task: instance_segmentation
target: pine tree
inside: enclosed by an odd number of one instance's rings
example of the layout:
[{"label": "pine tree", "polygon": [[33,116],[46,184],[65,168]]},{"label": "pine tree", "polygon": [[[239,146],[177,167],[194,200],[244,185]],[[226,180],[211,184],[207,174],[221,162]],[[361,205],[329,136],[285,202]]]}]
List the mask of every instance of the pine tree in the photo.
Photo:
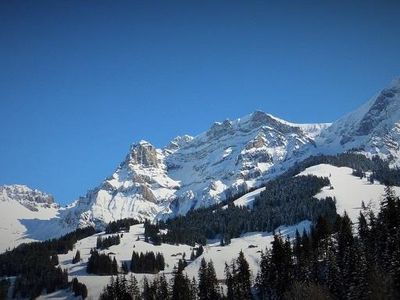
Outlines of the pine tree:
[{"label": "pine tree", "polygon": [[193,277],[191,283],[191,292],[190,299],[192,300],[196,300],[198,299],[198,295],[199,291],[198,292],[198,287],[195,277]]},{"label": "pine tree", "polygon": [[139,300],[140,298],[140,290],[138,286],[138,283],[136,277],[131,274],[128,283],[128,290],[127,290],[129,295],[131,296],[132,300]]},{"label": "pine tree", "polygon": [[51,256],[51,263],[53,266],[57,266],[59,264],[59,260],[57,254],[55,254]]},{"label": "pine tree", "polygon": [[72,261],[73,264],[75,264],[79,262],[80,262],[81,258],[80,257],[80,252],[78,249]]},{"label": "pine tree", "polygon": [[233,276],[230,269],[229,265],[226,262],[225,265],[225,282],[227,286],[227,299],[233,299],[234,297],[234,283]]},{"label": "pine tree", "polygon": [[198,257],[202,255],[204,251],[204,249],[202,245],[198,245],[200,246],[198,247],[196,253],[196,257]]},{"label": "pine tree", "polygon": [[162,274],[159,278],[159,287],[157,292],[157,296],[156,298],[161,300],[165,300],[169,299],[169,289],[167,281],[164,274]]},{"label": "pine tree", "polygon": [[238,299],[251,299],[251,291],[250,272],[249,265],[246,259],[245,259],[243,251],[240,251],[239,256],[236,261],[237,267],[237,272],[235,275],[236,278],[234,280],[236,283],[237,292],[234,294],[238,295]]},{"label": "pine tree", "polygon": [[174,273],[172,292],[172,300],[185,300],[190,299],[191,292],[190,287],[190,281],[187,277],[183,275],[184,265],[183,261],[179,259],[178,265]]},{"label": "pine tree", "polygon": [[209,298],[207,299],[214,300],[219,299],[220,297],[219,292],[218,281],[216,275],[215,269],[212,260],[210,260],[207,265],[207,276],[208,294]]},{"label": "pine tree", "polygon": [[208,276],[207,271],[207,264],[205,258],[203,257],[201,261],[200,266],[198,273],[199,281],[198,287],[199,291],[199,299],[202,300],[208,299],[209,293],[208,295],[207,276]]}]

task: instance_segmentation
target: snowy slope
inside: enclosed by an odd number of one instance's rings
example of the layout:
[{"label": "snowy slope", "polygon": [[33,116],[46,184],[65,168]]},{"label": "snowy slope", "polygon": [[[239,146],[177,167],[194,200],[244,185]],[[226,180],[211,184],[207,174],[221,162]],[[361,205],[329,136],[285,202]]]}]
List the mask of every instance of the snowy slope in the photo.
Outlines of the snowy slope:
[{"label": "snowy slope", "polygon": [[63,219],[68,226],[100,225],[113,220],[130,217],[142,220],[146,219],[163,218],[185,213],[191,209],[214,204],[236,194],[260,185],[268,179],[282,172],[295,162],[304,158],[309,154],[309,149],[315,147],[313,138],[330,124],[300,125],[287,122],[262,112],[258,111],[241,119],[214,123],[209,130],[195,137],[185,136],[175,138],[166,148],[158,149],[146,141],[133,144],[127,156],[114,173],[96,188],[88,192],[86,196],[82,197],[63,213]]},{"label": "snowy slope", "polygon": [[111,176],[96,188],[77,201],[71,209],[66,212],[63,218],[68,225],[99,225],[109,221],[126,217],[141,219],[165,218],[185,213],[192,209],[215,204],[231,196],[262,184],[285,171],[295,163],[313,154],[330,154],[355,149],[369,156],[376,154],[391,159],[393,164],[400,164],[400,80],[396,80],[360,108],[332,124],[294,124],[265,113],[257,111],[240,119],[214,123],[209,130],[195,137],[187,135],[173,139],[168,146],[162,149],[157,149],[148,142],[142,141],[132,146],[126,158]]},{"label": "snowy slope", "polygon": [[[254,232],[232,240],[230,246],[219,247],[219,242],[210,241],[208,245],[204,247],[204,253],[199,257],[189,264],[185,270],[190,277],[197,276],[200,262],[203,257],[207,260],[213,260],[215,267],[218,279],[224,279],[224,266],[225,262],[229,263],[236,258],[242,249],[253,273],[253,279],[258,271],[260,256],[260,251],[264,251],[266,247],[270,247],[270,244],[273,239],[273,234],[266,232],[262,233],[258,232]],[[164,255],[166,266],[164,273],[168,279],[172,279],[172,273],[174,267],[182,257],[183,253],[186,253],[186,259],[189,260],[192,249],[189,245],[174,245],[164,244],[157,246],[144,242],[144,228],[142,224],[130,226],[130,233],[124,233],[120,245],[114,245],[103,252],[115,256],[120,266],[125,261],[129,264],[133,251],[140,252],[144,252],[148,251],[159,252]],[[70,280],[75,277],[82,282],[88,287],[88,297],[97,300],[104,287],[110,282],[110,276],[99,276],[86,273],[86,264],[90,255],[90,249],[95,247],[97,236],[108,236],[103,233],[100,233],[84,239],[80,241],[75,245],[75,249],[64,255],[59,255],[60,266],[64,269],[68,270]],[[310,223],[309,221],[304,221],[295,226],[285,227],[283,226],[276,230],[284,236],[294,236],[297,228],[301,233],[304,229],[308,230]],[[58,292],[40,297],[39,299],[70,299],[70,293],[64,291]],[[72,264],[72,259],[78,249],[80,251],[82,259],[80,263]],[[144,274],[134,274],[141,284],[144,276],[150,279],[158,275]]]},{"label": "snowy slope", "polygon": [[[340,167],[324,164],[319,165],[313,166],[300,173],[299,175],[314,175],[320,177],[328,177],[333,188],[325,187],[316,197],[320,199],[327,197],[335,197],[337,201],[337,212],[342,215],[345,210],[353,222],[356,222],[361,208],[362,200],[368,206],[376,212],[379,208],[380,201],[382,200],[384,193],[384,186],[378,182],[372,184],[365,178],[361,179],[352,175],[352,168]],[[400,187],[395,187],[395,191],[397,195],[400,195]]]},{"label": "snowy slope", "polygon": [[[244,195],[233,201],[234,205],[237,206],[245,206],[251,208],[253,207],[253,203],[255,199],[261,192],[265,190],[265,187],[263,187],[255,190]],[[226,205],[222,207],[225,209],[229,206]]]},{"label": "snowy slope", "polygon": [[377,154],[385,158],[391,159],[393,163],[399,165],[400,161],[400,79],[397,79],[358,109],[335,122],[330,127],[323,131],[316,139],[319,151],[325,153],[339,153],[351,149],[357,149],[369,156]]},{"label": "snowy slope", "polygon": [[52,196],[37,190],[33,190],[26,186],[20,185],[0,186],[0,253],[8,248],[12,248],[22,243],[37,240],[41,240],[61,235],[69,231],[67,228],[62,228],[58,220],[59,206],[53,202]]},{"label": "snowy slope", "polygon": [[[59,219],[52,219],[48,228],[74,229],[79,226],[95,225],[101,228],[105,223],[122,218],[151,219],[162,219],[186,213],[191,209],[212,205],[232,196],[263,184],[312,154],[322,154],[338,153],[355,148],[369,156],[377,154],[392,160],[393,164],[400,164],[400,80],[396,80],[359,109],[331,124],[294,124],[265,113],[258,111],[239,119],[231,121],[216,122],[205,132],[193,137],[186,135],[174,139],[164,148],[158,149],[144,140],[132,145],[123,161],[110,176],[84,196],[76,200],[68,208],[59,210]],[[27,201],[16,201],[34,211],[37,204]],[[19,199],[19,192],[12,194],[10,199]],[[26,218],[16,214],[15,219]],[[38,233],[34,238],[42,238]],[[40,205],[46,205],[46,201]]]}]

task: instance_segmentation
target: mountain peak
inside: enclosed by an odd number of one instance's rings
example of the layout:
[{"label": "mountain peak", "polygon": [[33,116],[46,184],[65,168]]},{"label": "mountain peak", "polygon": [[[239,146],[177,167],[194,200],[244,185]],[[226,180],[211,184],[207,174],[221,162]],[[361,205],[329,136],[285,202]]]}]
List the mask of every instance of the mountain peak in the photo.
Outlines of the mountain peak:
[{"label": "mountain peak", "polygon": [[171,140],[171,142],[164,148],[169,152],[173,152],[181,148],[188,143],[194,139],[194,137],[184,134],[186,135],[180,136],[178,136]]},{"label": "mountain peak", "polygon": [[158,167],[157,150],[152,144],[144,140],[142,140],[137,143],[133,144],[132,143],[127,159],[129,163],[137,165],[141,165],[145,167]]},{"label": "mountain peak", "polygon": [[339,152],[352,149],[356,149],[374,155],[379,155],[387,158],[390,157],[400,159],[400,79],[395,79],[385,88],[358,109],[335,122],[319,136],[317,142],[321,148],[330,153]]},{"label": "mountain peak", "polygon": [[8,201],[13,200],[17,201],[29,209],[34,211],[37,210],[36,205],[44,205],[46,206],[54,204],[54,199],[52,195],[43,192],[36,189],[32,189],[25,185],[14,184],[12,185],[4,185],[0,186],[0,201]]}]

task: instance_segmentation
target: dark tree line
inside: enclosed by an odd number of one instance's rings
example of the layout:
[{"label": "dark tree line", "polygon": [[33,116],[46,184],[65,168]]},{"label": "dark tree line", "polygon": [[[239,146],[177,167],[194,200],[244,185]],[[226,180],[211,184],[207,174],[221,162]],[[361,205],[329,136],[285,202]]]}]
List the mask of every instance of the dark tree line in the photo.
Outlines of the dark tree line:
[{"label": "dark tree line", "polygon": [[[282,176],[266,184],[266,190],[255,201],[253,210],[243,207],[238,207],[229,202],[227,208],[217,207],[202,208],[191,211],[186,215],[152,225],[154,233],[165,243],[182,243],[192,245],[196,243],[205,244],[207,239],[220,238],[222,244],[226,245],[230,243],[231,238],[239,237],[243,233],[253,231],[271,231],[282,224],[291,225],[307,219],[315,222],[319,215],[323,215],[330,219],[334,219],[336,215],[335,199],[329,198],[319,200],[313,197],[321,188],[330,184],[328,178],[319,178],[315,176],[304,176],[290,177]],[[157,229],[167,229],[166,234],[159,234]]]},{"label": "dark tree line", "polygon": [[114,275],[118,274],[118,265],[115,258],[111,259],[110,256],[103,253],[99,253],[96,249],[92,249],[90,253],[91,255],[89,258],[87,265],[87,273],[90,273],[100,275]]},{"label": "dark tree line", "polygon": [[58,267],[58,258],[57,254],[64,254],[73,249],[73,245],[79,240],[95,234],[94,228],[88,227],[89,228],[78,229],[60,238],[41,242],[35,242],[27,244],[23,244],[10,251],[0,254],[0,276],[17,276],[13,292],[13,297],[34,298],[38,296],[43,292],[51,293],[59,289],[63,289],[68,287],[68,279],[67,272]]},{"label": "dark tree line", "polygon": [[321,216],[309,235],[306,231],[301,235],[297,232],[295,241],[291,243],[276,234],[271,249],[262,254],[260,269],[257,280],[257,289],[261,299],[400,299],[400,199],[394,195],[392,188],[387,187],[385,199],[377,216],[371,211],[360,213],[357,234],[353,232],[353,225],[347,215],[339,217],[333,224]]},{"label": "dark tree line", "polygon": [[391,168],[389,165],[389,161],[383,160],[377,156],[374,156],[370,159],[363,155],[352,152],[349,152],[336,155],[324,155],[312,156],[299,163],[296,163],[289,171],[285,173],[285,176],[294,176],[309,167],[320,164],[328,164],[340,167],[348,167],[355,170],[354,175],[358,177],[365,176],[365,172],[371,171],[372,173],[369,179],[372,181],[376,180],[386,185],[393,185],[400,186],[400,172],[399,168]]},{"label": "dark tree line", "polygon": [[130,268],[133,273],[146,273],[155,274],[165,269],[165,263],[164,256],[160,253],[155,253],[151,251],[144,253],[141,252],[140,254],[134,251],[133,251],[132,255]]},{"label": "dark tree line", "polygon": [[140,222],[134,219],[130,218],[127,218],[119,220],[115,221],[109,222],[105,229],[105,233],[108,234],[116,233],[122,231],[129,232],[130,228],[130,226],[138,224],[140,224]]},{"label": "dark tree line", "polygon": [[[313,197],[321,188],[330,184],[328,178],[318,178],[314,176],[295,176],[308,167],[319,164],[329,164],[340,167],[346,166],[354,169],[357,176],[364,176],[365,172],[371,171],[370,181],[378,180],[383,183],[400,184],[400,169],[391,169],[388,162],[383,160],[376,156],[370,159],[360,154],[350,152],[341,154],[328,156],[324,155],[312,156],[301,162],[296,164],[286,172],[265,185],[266,189],[255,201],[253,210],[243,207],[237,207],[232,203],[239,195],[211,207],[198,209],[188,212],[186,216],[181,216],[155,224],[145,223],[145,239],[159,245],[162,242],[171,244],[182,243],[194,246],[196,242],[205,245],[207,239],[220,237],[221,245],[229,244],[231,239],[249,231],[271,231],[283,224],[291,225],[307,219],[315,223],[321,214],[332,222],[336,217],[335,199],[329,198],[318,200]],[[167,234],[160,234],[159,229],[167,229]],[[227,208],[223,209],[226,204]]]},{"label": "dark tree line", "polygon": [[111,279],[110,283],[105,287],[100,297],[101,300],[134,300],[138,299],[149,300],[212,300],[235,299],[241,300],[250,299],[251,295],[250,288],[251,287],[249,266],[242,252],[236,260],[226,267],[227,276],[226,280],[228,287],[228,295],[222,291],[219,285],[213,263],[212,261],[206,262],[203,257],[198,273],[198,280],[195,278],[190,279],[184,272],[185,264],[184,260],[179,260],[173,271],[173,278],[168,282],[163,274],[154,278],[151,282],[145,277],[140,285],[132,274],[128,280],[124,274]]},{"label": "dark tree line", "polygon": [[145,237],[145,242],[150,242],[154,244],[155,245],[161,245],[161,240],[162,242],[159,232],[159,227],[155,224],[151,224],[147,219],[144,224],[144,229],[145,229],[144,233]]},{"label": "dark tree line", "polygon": [[96,246],[97,249],[103,250],[108,248],[111,246],[120,244],[120,238],[119,234],[115,234],[117,235],[113,235],[103,238],[100,236],[97,237]]}]

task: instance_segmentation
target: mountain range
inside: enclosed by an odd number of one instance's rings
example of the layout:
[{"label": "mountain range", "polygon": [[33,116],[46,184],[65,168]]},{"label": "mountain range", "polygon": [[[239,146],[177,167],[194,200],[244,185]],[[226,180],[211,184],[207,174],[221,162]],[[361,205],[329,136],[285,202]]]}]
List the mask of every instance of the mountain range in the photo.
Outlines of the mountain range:
[{"label": "mountain range", "polygon": [[2,249],[8,248],[27,240],[39,240],[63,234],[78,227],[93,225],[100,228],[110,221],[126,218],[134,218],[140,220],[164,219],[186,213],[193,209],[209,206],[263,185],[266,181],[279,175],[295,164],[312,155],[341,153],[348,151],[356,151],[370,157],[376,155],[389,160],[392,166],[398,166],[400,162],[400,80],[395,80],[357,110],[332,123],[316,124],[296,124],[288,122],[261,111],[257,111],[240,119],[213,123],[209,130],[194,137],[187,135],[176,137],[166,147],[158,149],[149,142],[143,141],[132,144],[125,158],[112,174],[96,187],[66,207],[61,207],[55,203],[51,195],[20,185],[0,186],[0,228],[6,237]]}]

